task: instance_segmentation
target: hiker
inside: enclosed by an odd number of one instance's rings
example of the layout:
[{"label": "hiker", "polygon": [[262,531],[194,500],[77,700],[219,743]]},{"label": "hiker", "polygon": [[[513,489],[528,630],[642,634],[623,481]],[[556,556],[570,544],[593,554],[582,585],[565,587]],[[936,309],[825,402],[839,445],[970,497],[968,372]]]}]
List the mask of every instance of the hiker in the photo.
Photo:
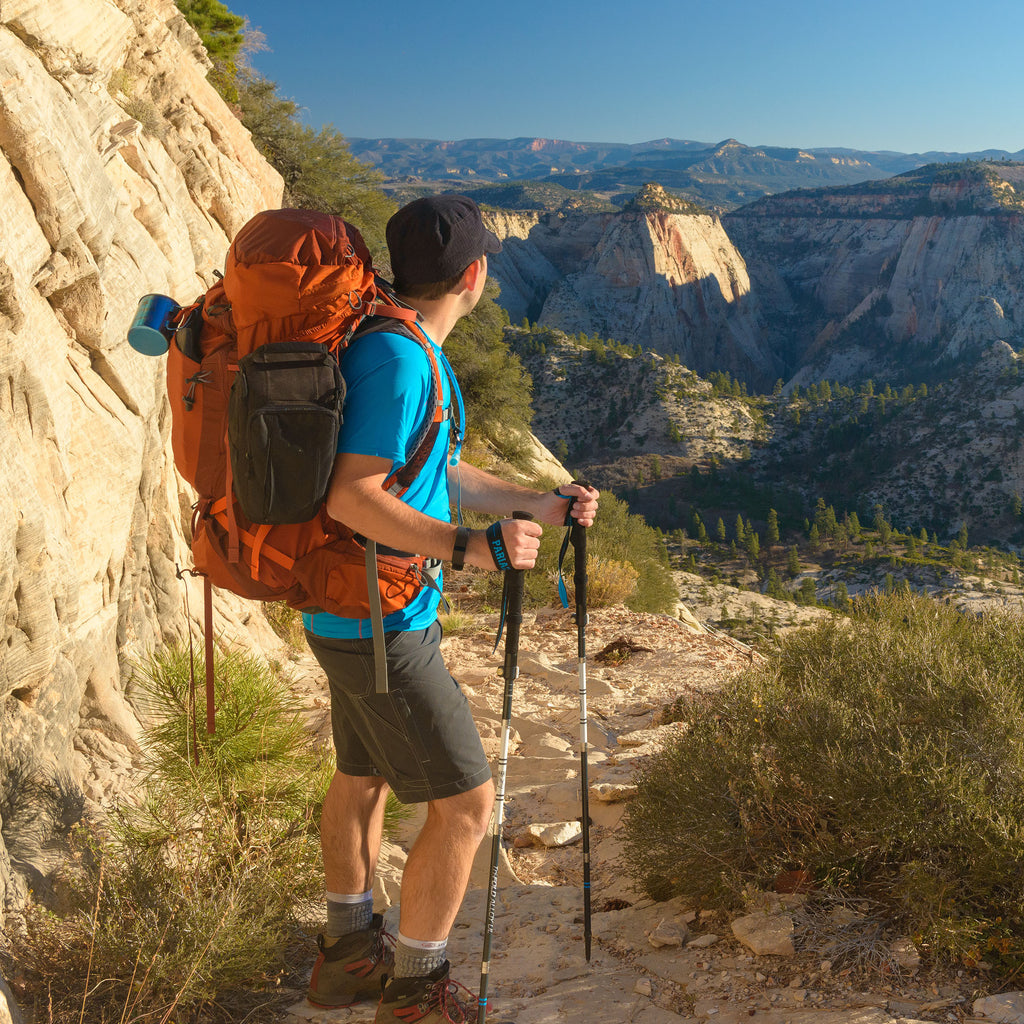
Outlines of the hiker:
[{"label": "hiker", "polygon": [[[323,807],[321,837],[327,892],[327,924],[307,996],[316,1006],[337,1007],[380,995],[376,1022],[428,1022],[470,1018],[450,979],[445,943],[463,898],[476,851],[487,831],[495,796],[490,769],[466,700],[440,656],[439,592],[426,586],[409,606],[384,618],[388,693],[376,692],[371,622],[321,613],[304,616],[309,645],[329,678],[337,767]],[[461,396],[440,347],[458,320],[476,307],[487,279],[487,255],[501,250],[499,239],[484,227],[477,204],[467,197],[448,195],[415,200],[391,217],[386,234],[398,299],[418,311],[418,322],[436,349],[448,415],[423,468],[400,499],[381,486],[418,435],[433,381],[428,358],[420,346],[397,333],[377,332],[367,341],[356,340],[341,356],[347,391],[337,457],[326,504],[328,514],[378,544],[378,551],[394,550],[486,569],[533,567],[543,524],[562,526],[568,509],[578,524],[591,526],[597,511],[598,491],[575,483],[542,493],[507,482],[449,456],[452,417],[461,407]],[[372,892],[388,788],[404,803],[427,802],[427,819],[409,854],[402,878],[399,932],[393,954],[382,938],[382,916],[373,912]],[[451,522],[451,505],[505,517],[486,530],[470,530]],[[531,513],[534,520],[511,519],[515,510]]]}]

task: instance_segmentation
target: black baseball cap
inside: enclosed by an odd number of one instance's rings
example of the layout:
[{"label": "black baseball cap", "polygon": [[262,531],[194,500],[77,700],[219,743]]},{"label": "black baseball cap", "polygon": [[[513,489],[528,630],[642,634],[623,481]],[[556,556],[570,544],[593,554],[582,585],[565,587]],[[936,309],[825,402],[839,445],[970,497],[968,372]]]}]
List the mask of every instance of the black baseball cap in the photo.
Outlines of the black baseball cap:
[{"label": "black baseball cap", "polygon": [[471,198],[454,193],[418,199],[408,204],[392,216],[386,227],[386,236],[394,278],[401,285],[419,285],[435,283],[454,277],[485,253],[498,253],[502,247],[498,237],[484,227],[479,207]]}]

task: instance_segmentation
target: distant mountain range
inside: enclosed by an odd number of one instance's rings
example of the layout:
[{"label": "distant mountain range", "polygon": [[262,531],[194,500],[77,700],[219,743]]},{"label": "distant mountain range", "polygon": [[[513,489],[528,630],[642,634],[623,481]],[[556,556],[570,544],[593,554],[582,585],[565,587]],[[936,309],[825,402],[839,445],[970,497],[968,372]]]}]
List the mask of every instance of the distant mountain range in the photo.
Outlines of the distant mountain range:
[{"label": "distant mountain range", "polygon": [[[930,164],[980,160],[1023,160],[1024,151],[989,150],[969,154],[934,152],[919,154],[834,148],[806,150],[767,146],[751,147],[730,138],[716,144],[685,140],[663,139],[637,144],[575,142],[527,137],[512,139],[473,139],[454,141],[411,139],[348,139],[353,154],[384,172],[395,195],[402,199],[440,187],[465,191],[483,187],[482,202],[511,209],[556,208],[571,199],[570,192],[591,194],[586,198],[622,206],[641,186],[653,181],[712,210],[724,212],[763,197],[798,188],[844,185],[885,178]],[[519,182],[543,183],[544,189],[524,188]]]}]

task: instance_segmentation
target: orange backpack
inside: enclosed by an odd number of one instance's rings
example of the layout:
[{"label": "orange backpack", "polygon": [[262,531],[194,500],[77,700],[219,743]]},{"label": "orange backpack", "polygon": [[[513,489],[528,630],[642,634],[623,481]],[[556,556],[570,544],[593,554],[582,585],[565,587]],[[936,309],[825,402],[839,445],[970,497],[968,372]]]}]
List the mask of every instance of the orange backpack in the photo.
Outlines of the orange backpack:
[{"label": "orange backpack", "polygon": [[[407,606],[427,582],[425,558],[397,553],[378,554],[373,544],[330,517],[322,505],[334,456],[330,431],[314,438],[308,428],[320,406],[339,415],[345,386],[337,369],[337,356],[354,338],[381,328],[408,336],[423,347],[431,367],[434,400],[406,463],[393,471],[384,486],[398,496],[408,488],[427,459],[444,418],[441,375],[433,349],[416,322],[416,311],[401,305],[376,271],[358,230],[335,215],[286,208],[257,214],[239,231],[229,250],[224,276],[198,300],[172,318],[173,340],[168,350],[167,383],[172,415],[172,445],[176,467],[198,493],[192,521],[192,549],[195,566],[212,584],[253,600],[283,601],[300,610],[321,610],[345,617],[374,619],[374,635],[381,617]],[[295,477],[317,478],[322,491],[304,506],[314,514],[299,522],[250,518],[239,500],[238,468],[267,460],[261,449],[253,460],[247,446],[258,448],[268,438],[282,437],[288,459],[300,467]],[[283,366],[301,383],[318,373],[324,393],[311,395],[302,410],[282,428],[277,421],[259,422],[247,433],[231,421],[239,395]],[[268,491],[274,475],[258,471],[242,490],[258,490],[266,476]],[[290,496],[295,481],[287,480],[276,492]],[[386,317],[386,322],[363,323],[370,317]]]}]

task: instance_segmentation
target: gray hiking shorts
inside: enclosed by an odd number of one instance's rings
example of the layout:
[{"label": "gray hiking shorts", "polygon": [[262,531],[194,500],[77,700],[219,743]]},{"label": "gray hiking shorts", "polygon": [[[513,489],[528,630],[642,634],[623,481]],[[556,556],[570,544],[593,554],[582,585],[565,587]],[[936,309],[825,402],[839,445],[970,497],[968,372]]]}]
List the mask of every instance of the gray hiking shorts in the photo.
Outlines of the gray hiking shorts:
[{"label": "gray hiking shorts", "polygon": [[440,652],[441,626],[436,622],[425,630],[386,634],[389,693],[376,694],[372,639],[335,639],[306,633],[308,644],[327,675],[331,694],[332,726],[338,770],[348,776],[382,776],[402,803],[414,803],[446,798],[474,789],[492,777],[466,698],[447,669]]}]

